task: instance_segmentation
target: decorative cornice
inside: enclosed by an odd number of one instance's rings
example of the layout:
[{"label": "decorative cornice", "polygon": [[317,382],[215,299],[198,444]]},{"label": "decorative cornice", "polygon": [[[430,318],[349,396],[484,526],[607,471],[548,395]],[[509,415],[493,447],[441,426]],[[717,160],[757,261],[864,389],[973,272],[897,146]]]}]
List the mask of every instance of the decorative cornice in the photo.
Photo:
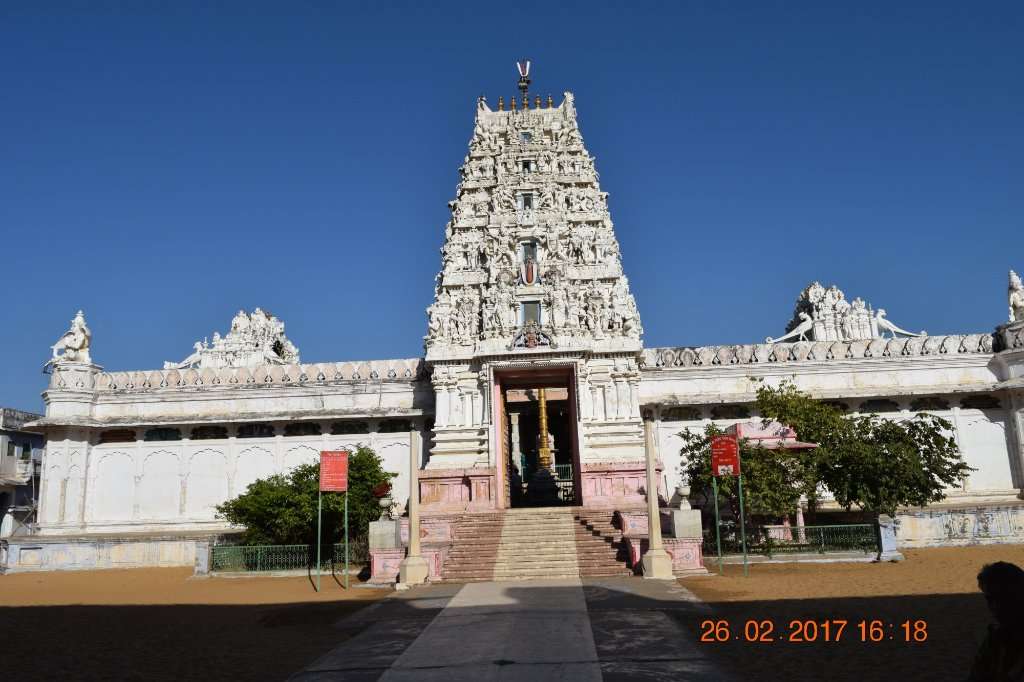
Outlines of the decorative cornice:
[{"label": "decorative cornice", "polygon": [[808,362],[824,362],[867,359],[895,359],[925,356],[946,356],[993,353],[994,339],[993,334],[970,334],[848,341],[823,342],[805,341],[767,344],[729,345],[718,346],[650,348],[643,351],[642,356],[645,371],[663,369],[740,365],[755,365]]},{"label": "decorative cornice", "polygon": [[106,372],[99,374],[96,380],[95,390],[100,393],[123,392],[142,392],[229,388],[307,385],[327,385],[340,383],[403,382],[416,381],[424,376],[424,363],[422,359],[411,359],[307,364],[265,365],[250,368],[188,369],[173,369],[142,371]]}]

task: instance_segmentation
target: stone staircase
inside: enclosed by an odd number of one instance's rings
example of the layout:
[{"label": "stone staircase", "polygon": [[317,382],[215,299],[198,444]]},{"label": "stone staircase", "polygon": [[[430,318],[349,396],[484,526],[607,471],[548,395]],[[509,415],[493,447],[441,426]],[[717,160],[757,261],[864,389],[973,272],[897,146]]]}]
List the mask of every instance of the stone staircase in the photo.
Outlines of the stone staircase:
[{"label": "stone staircase", "polygon": [[443,580],[451,582],[522,580],[546,578],[627,575],[633,574],[619,558],[620,542],[611,522],[591,521],[581,516],[578,508],[548,508],[516,509],[493,514],[467,515],[456,524],[454,541],[443,570]]}]

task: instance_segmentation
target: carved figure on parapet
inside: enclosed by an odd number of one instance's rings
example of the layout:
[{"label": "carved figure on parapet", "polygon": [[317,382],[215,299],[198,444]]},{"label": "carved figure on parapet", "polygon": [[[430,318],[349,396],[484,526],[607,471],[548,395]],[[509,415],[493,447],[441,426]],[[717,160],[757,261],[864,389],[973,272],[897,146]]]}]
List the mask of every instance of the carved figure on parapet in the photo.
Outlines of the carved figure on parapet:
[{"label": "carved figure on parapet", "polygon": [[1019,275],[1014,271],[1010,269],[1009,274],[1008,296],[1009,312],[1009,320],[1011,323],[1018,322],[1024,322],[1024,286]]},{"label": "carved figure on parapet", "polygon": [[[881,308],[875,312],[875,322],[879,330],[888,330],[895,339],[897,334],[909,337],[922,337],[927,336],[927,332],[923,331],[917,334],[902,329],[885,318],[887,312]],[[882,337],[881,332],[879,337]]]},{"label": "carved figure on parapet", "polygon": [[222,337],[215,331],[212,345],[205,341],[194,343],[194,352],[180,362],[164,362],[164,369],[250,367],[265,364],[292,364],[300,362],[299,351],[284,333],[284,322],[257,307],[251,315],[241,309],[232,320],[229,333]]},{"label": "carved figure on parapet", "polygon": [[63,363],[76,363],[91,364],[92,360],[89,351],[91,344],[91,331],[86,324],[83,311],[79,310],[72,319],[69,330],[64,333],[51,348],[52,352],[51,359],[46,363],[46,367]]},{"label": "carved figure on parapet", "polygon": [[794,338],[802,341],[808,340],[808,333],[812,331],[814,323],[813,319],[806,312],[800,311],[797,314],[801,321],[794,329],[785,335],[776,339],[768,336],[764,342],[771,344],[772,343],[787,341]]}]

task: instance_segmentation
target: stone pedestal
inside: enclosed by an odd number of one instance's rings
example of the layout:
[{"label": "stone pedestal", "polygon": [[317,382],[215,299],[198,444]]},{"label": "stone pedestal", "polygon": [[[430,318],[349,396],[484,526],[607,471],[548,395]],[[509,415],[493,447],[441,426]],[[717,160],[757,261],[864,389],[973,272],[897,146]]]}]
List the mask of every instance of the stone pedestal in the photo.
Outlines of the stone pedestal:
[{"label": "stone pedestal", "polygon": [[428,562],[422,556],[409,556],[400,562],[399,575],[399,583],[406,585],[413,585],[425,583],[429,575],[429,569]]},{"label": "stone pedestal", "polygon": [[878,561],[901,561],[905,557],[898,551],[895,530],[895,523],[893,519],[887,515],[879,515],[877,526],[877,531],[879,535],[879,550]]},{"label": "stone pedestal", "polygon": [[368,544],[370,550],[381,549],[394,549],[402,546],[400,538],[400,524],[399,520],[386,520],[371,521],[369,525]]},{"label": "stone pedestal", "polygon": [[701,511],[692,509],[662,509],[660,512],[662,532],[666,538],[698,538],[702,537]]}]

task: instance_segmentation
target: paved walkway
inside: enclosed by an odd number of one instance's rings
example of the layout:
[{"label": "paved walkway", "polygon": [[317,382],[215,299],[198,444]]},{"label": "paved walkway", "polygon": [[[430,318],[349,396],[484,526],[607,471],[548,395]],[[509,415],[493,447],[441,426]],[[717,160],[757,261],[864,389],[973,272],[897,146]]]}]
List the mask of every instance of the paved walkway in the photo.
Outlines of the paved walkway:
[{"label": "paved walkway", "polygon": [[709,610],[677,582],[650,581],[637,578],[609,578],[430,585],[399,593],[337,624],[338,629],[359,632],[292,679],[301,681],[342,680],[401,682],[408,680],[482,681],[493,680],[527,680],[537,682],[560,680],[600,681],[625,680],[726,680],[721,671],[713,668],[692,636],[696,629],[682,624],[699,621]]}]

